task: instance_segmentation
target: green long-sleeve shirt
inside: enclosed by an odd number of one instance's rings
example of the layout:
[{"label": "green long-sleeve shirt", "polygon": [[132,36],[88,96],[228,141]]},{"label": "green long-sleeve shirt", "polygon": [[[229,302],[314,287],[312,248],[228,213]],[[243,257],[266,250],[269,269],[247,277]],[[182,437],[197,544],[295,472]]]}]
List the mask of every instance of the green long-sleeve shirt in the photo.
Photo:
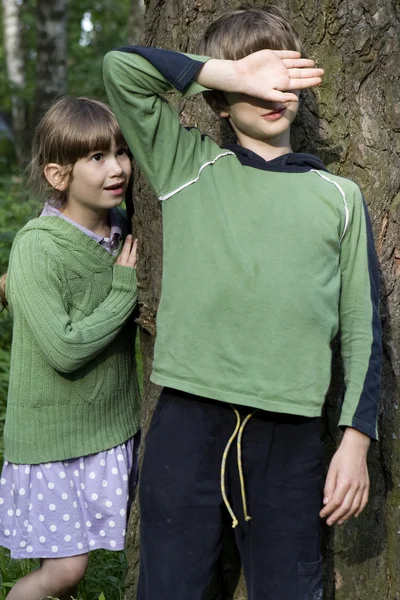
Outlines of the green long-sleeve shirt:
[{"label": "green long-sleeve shirt", "polygon": [[139,427],[139,397],[134,366],[134,326],[132,322],[125,325],[137,302],[136,272],[132,269],[114,264],[115,258],[104,248],[71,223],[57,217],[43,217],[30,221],[17,235],[11,251],[7,283],[7,295],[13,320],[13,334],[10,379],[4,436],[5,458],[11,462],[31,464],[62,460],[94,453],[113,447],[135,434]]},{"label": "green long-sleeve shirt", "polygon": [[271,411],[318,417],[330,380],[332,339],[340,330],[346,389],[340,424],[354,427],[375,439],[378,407],[381,349],[378,309],[378,270],[369,220],[360,190],[355,182],[327,173],[321,162],[309,155],[290,154],[268,162],[249,151],[234,145],[222,148],[195,129],[181,127],[177,113],[161,96],[173,87],[187,95],[203,90],[192,79],[207,59],[158,49],[129,47],[107,54],[104,64],[104,78],[109,100],[134,156],[163,206],[164,250],[162,293],[157,319],[157,334],[152,380],[158,384],[180,389],[200,396]]}]

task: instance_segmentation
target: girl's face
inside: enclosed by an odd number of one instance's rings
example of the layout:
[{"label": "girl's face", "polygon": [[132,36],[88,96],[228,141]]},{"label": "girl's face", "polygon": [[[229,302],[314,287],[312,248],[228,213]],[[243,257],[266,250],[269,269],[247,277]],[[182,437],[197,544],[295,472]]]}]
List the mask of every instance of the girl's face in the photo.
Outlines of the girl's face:
[{"label": "girl's face", "polygon": [[100,150],[91,152],[88,156],[80,159],[76,162],[73,168],[69,185],[67,191],[67,203],[70,209],[76,206],[80,208],[86,207],[96,211],[117,207],[122,202],[131,174],[131,163],[126,146],[117,146],[114,140],[108,150]]}]

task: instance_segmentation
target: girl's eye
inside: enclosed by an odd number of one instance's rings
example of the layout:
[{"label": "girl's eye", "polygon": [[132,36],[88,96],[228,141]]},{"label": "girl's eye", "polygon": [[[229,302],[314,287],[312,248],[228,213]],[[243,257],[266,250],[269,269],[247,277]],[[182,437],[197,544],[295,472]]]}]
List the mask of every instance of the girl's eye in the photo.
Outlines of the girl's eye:
[{"label": "girl's eye", "polygon": [[117,155],[119,156],[121,155],[128,154],[128,149],[127,147],[123,147],[121,148],[117,151]]},{"label": "girl's eye", "polygon": [[93,160],[97,162],[101,160],[103,158],[103,154],[101,153],[97,153],[95,154],[91,157],[92,159]]}]

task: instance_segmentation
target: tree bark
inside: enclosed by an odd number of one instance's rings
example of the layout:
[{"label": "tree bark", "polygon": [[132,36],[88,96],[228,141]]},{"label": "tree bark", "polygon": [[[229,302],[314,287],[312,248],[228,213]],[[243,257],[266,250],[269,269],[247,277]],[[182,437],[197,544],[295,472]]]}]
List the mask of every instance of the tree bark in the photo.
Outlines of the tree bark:
[{"label": "tree bark", "polygon": [[36,25],[37,47],[36,72],[36,88],[34,118],[34,122],[38,121],[55,98],[65,93],[67,88],[66,70],[67,58],[67,0],[37,0],[36,9]]},{"label": "tree bark", "polygon": [[[382,273],[381,310],[384,335],[384,360],[380,423],[380,442],[372,445],[369,457],[369,466],[372,486],[369,505],[361,517],[343,526],[324,532],[323,550],[325,561],[325,600],[400,600],[400,455],[399,448],[400,428],[399,402],[400,362],[400,74],[400,7],[395,0],[285,0],[278,5],[286,8],[306,46],[307,53],[326,69],[325,82],[319,90],[302,94],[301,107],[293,133],[293,145],[296,150],[312,152],[320,156],[332,172],[357,180],[364,193],[372,219]],[[141,178],[137,176],[135,229],[139,238],[140,320],[145,382],[143,423],[146,431],[159,391],[149,380],[151,368],[157,306],[159,302],[162,252],[161,208]],[[232,0],[148,0],[144,44],[193,52],[200,34],[208,23],[224,10],[238,3]],[[339,356],[335,351],[332,383],[326,402],[323,442],[328,461],[338,443],[337,420],[343,389]],[[237,557],[228,538],[227,547],[230,553],[219,565],[214,588],[210,595],[213,600],[245,600],[247,596],[242,578],[235,593],[231,589],[237,581]],[[171,98],[179,105],[183,123],[193,125],[220,140],[226,137],[226,131],[200,98],[181,101]],[[126,600],[134,600],[137,577],[139,537],[136,507],[131,516],[128,544],[129,572],[127,582]]]},{"label": "tree bark", "polygon": [[16,155],[19,165],[22,166],[25,162],[27,157],[26,144],[25,144],[27,129],[27,116],[26,103],[24,98],[25,80],[25,72],[24,55],[21,32],[22,26],[20,19],[20,6],[17,0],[3,0],[3,16],[4,38],[8,79],[11,90],[12,122]]}]

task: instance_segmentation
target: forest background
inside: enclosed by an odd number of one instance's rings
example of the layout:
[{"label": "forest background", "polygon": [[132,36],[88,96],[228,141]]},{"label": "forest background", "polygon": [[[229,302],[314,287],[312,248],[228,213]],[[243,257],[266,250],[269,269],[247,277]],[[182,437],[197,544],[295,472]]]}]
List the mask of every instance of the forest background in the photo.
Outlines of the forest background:
[{"label": "forest background", "polygon": [[[400,5],[398,0],[274,0],[288,12],[309,53],[327,72],[321,89],[302,93],[300,111],[293,132],[293,148],[318,154],[331,172],[355,179],[364,192],[372,220],[382,273],[381,312],[383,327],[384,365],[379,426],[380,442],[372,445],[369,457],[371,492],[369,505],[361,516],[342,527],[323,531],[325,600],[400,600],[400,253]],[[101,59],[108,49],[138,40],[140,30],[144,44],[192,52],[204,27],[223,10],[239,4],[240,0],[146,0],[146,16],[143,30],[143,5],[140,0],[95,1],[61,0],[4,0],[0,44],[0,249],[0,272],[5,271],[10,245],[16,230],[35,212],[35,199],[27,198],[21,167],[28,158],[33,126],[51,99],[65,92],[105,99],[101,78]],[[134,229],[139,238],[139,261],[138,268],[141,340],[144,379],[143,430],[147,427],[160,390],[149,382],[155,331],[155,320],[161,285],[162,238],[160,206],[136,170]],[[79,591],[79,599],[134,600],[137,581],[139,543],[137,505],[133,506],[127,540],[128,570],[124,554],[93,552],[90,571]],[[208,600],[246,600],[246,594],[229,528],[224,536],[224,549]],[[335,346],[332,383],[324,410],[323,444],[327,463],[338,442],[337,418],[343,391],[340,356]],[[229,135],[199,97],[182,100],[169,93],[168,99],[177,107],[185,124],[197,126],[220,141]],[[0,419],[4,412],[9,360],[10,324],[6,316],[0,317]],[[31,568],[31,564],[15,565],[4,553],[0,555],[0,572],[3,576],[3,596],[22,571]],[[7,21],[15,35],[11,49],[12,65],[5,61]],[[249,4],[262,5],[263,0],[252,0]]]}]

